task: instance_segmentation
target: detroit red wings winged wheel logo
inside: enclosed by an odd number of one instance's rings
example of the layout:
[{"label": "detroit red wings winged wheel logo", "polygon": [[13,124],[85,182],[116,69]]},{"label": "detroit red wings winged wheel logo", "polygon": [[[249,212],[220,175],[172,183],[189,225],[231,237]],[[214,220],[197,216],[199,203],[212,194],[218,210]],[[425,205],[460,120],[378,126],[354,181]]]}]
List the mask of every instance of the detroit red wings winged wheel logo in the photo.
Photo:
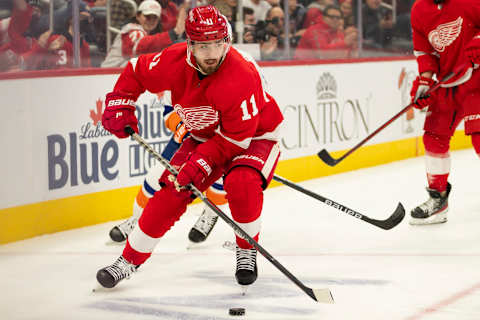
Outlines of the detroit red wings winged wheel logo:
[{"label": "detroit red wings winged wheel logo", "polygon": [[455,21],[450,22],[437,26],[437,28],[431,31],[428,35],[428,39],[434,49],[438,52],[443,52],[459,35],[461,31],[462,27],[463,19],[462,17],[458,17]]},{"label": "detroit red wings winged wheel logo", "polygon": [[194,107],[184,108],[177,103],[174,107],[175,112],[178,114],[186,126],[188,130],[201,130],[217,122],[218,120],[218,112],[210,106],[198,106]]}]

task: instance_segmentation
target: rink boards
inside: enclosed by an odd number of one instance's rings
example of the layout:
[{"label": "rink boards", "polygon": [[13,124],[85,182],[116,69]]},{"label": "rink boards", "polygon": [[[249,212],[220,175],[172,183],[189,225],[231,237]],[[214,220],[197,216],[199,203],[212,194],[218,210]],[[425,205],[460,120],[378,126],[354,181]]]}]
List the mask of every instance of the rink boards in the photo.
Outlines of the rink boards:
[{"label": "rink boards", "polygon": [[[118,75],[114,74],[0,80],[0,89],[4,103],[0,140],[3,153],[1,171],[4,183],[1,184],[0,225],[4,226],[0,235],[0,244],[44,234],[90,225],[129,216],[134,197],[148,169],[155,162],[131,139],[119,140],[104,130],[100,122],[105,93],[111,90]],[[300,181],[417,156],[423,154],[421,138],[424,113],[414,110],[405,114],[345,160],[333,168],[325,165],[315,154],[324,147],[335,157],[339,157],[394,115],[408,103],[411,83],[417,71],[414,60],[308,65],[271,66],[262,68],[270,86],[268,90],[276,99],[285,117],[280,143],[282,154],[276,174],[294,181]],[[163,107],[157,94],[146,93],[137,101],[137,115],[139,119],[141,135],[158,151],[162,151],[171,136],[163,124]],[[470,142],[459,129],[452,142],[452,149],[470,148]]]}]

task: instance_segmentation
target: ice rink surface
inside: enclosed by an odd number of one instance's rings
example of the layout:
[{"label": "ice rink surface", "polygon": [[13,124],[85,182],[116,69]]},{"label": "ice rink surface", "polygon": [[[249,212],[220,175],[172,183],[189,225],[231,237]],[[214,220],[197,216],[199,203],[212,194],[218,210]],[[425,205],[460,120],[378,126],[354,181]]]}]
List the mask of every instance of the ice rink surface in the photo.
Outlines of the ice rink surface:
[{"label": "ice rink surface", "polygon": [[[331,288],[336,303],[331,305],[317,303],[312,300],[260,255],[258,259],[259,277],[244,297],[234,279],[235,258],[233,252],[222,247],[225,241],[233,241],[233,232],[221,219],[205,244],[188,250],[187,233],[201,211],[201,205],[193,205],[158,245],[152,257],[130,278],[109,291],[93,292],[96,270],[113,262],[121,253],[123,246],[106,245],[109,231],[114,222],[40,237],[0,246],[1,271],[0,284],[1,291],[0,308],[1,319],[91,319],[95,320],[150,319],[327,319],[410,320],[417,319],[480,320],[480,163],[473,149],[452,152],[452,170],[450,181],[453,186],[447,223],[428,226],[409,226],[408,215],[411,208],[426,200],[425,181],[423,158],[416,158],[381,166],[303,182],[303,186],[375,219],[386,219],[393,211],[400,200],[408,211],[404,221],[394,229],[385,231],[340,212],[285,186],[266,190],[260,243],[292,273],[310,288]],[[245,307],[246,316],[228,316],[228,308]]]}]

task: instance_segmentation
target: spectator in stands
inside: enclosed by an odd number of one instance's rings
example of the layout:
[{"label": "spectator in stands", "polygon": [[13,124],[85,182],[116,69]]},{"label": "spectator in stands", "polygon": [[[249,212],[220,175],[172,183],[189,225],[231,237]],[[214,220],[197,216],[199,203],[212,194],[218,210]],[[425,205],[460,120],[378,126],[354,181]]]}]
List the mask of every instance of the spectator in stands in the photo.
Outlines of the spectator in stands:
[{"label": "spectator in stands", "polygon": [[295,53],[295,59],[314,59],[337,58],[342,58],[349,57],[352,50],[356,49],[358,34],[357,30],[353,27],[349,27],[343,31],[343,16],[339,7],[335,6],[328,6],[324,9],[322,21],[309,27],[301,38]]},{"label": "spectator in stands", "polygon": [[317,23],[321,21],[322,17],[322,13],[326,7],[332,5],[337,5],[336,0],[315,0],[315,1],[309,4],[307,8],[307,12],[305,18],[303,28],[305,29],[312,25]]},{"label": "spectator in stands", "polygon": [[297,0],[288,0],[288,9],[290,25],[290,32],[292,37],[298,39],[293,43],[297,43],[299,38],[302,36],[306,29],[303,27],[306,14],[306,10],[303,5],[299,4]]},{"label": "spectator in stands", "polygon": [[225,1],[232,9],[233,17],[233,21],[236,21],[236,16],[238,5],[238,1],[236,0],[225,0]]},{"label": "spectator in stands", "polygon": [[243,10],[243,25],[244,23],[243,42],[246,43],[255,43],[256,41],[255,34],[256,36],[256,22],[253,9],[248,7],[244,7]]},{"label": "spectator in stands", "polygon": [[30,51],[37,40],[39,29],[39,21],[45,8],[41,4],[39,0],[31,0],[28,2],[24,0],[14,0],[13,3],[12,14],[7,23],[3,22],[4,26],[7,28],[7,33],[3,35],[3,44],[0,48],[0,70],[4,71],[11,70],[18,70],[22,55]]},{"label": "spectator in stands", "polygon": [[265,0],[243,0],[242,2],[244,7],[248,7],[253,9],[256,21],[256,22],[260,21],[264,21],[266,20],[267,12],[273,7]]},{"label": "spectator in stands", "polygon": [[[62,33],[53,34],[49,31],[47,31],[39,37],[38,41],[36,41],[32,49],[28,52],[22,55],[22,69],[29,70],[60,69],[58,68],[70,68],[74,67],[73,36],[72,18],[67,21],[67,25],[62,29],[66,31]],[[91,67],[90,54],[90,47],[81,34],[80,37],[80,56],[79,67]],[[85,16],[80,16],[81,19],[89,19]]]},{"label": "spectator in stands", "polygon": [[231,6],[224,0],[216,0],[213,4],[219,11],[221,14],[225,16],[230,24],[233,25],[233,10]]},{"label": "spectator in stands", "polygon": [[28,4],[25,0],[16,0],[15,3],[16,4],[13,11],[8,29],[8,35],[10,42],[10,48],[17,54],[22,54],[32,49],[32,43],[34,43],[39,35],[37,35],[37,25],[43,9],[39,0],[30,0]]},{"label": "spectator in stands", "polygon": [[116,67],[125,66],[130,58],[138,56],[140,54],[146,53],[159,52],[174,42],[179,40],[183,36],[186,14],[186,10],[184,6],[180,6],[179,14],[175,28],[164,32],[153,34],[152,32],[158,27],[161,14],[161,7],[159,3],[154,0],[145,0],[140,5],[134,21],[123,27],[120,34],[118,34],[105,60],[101,65],[103,67]]},{"label": "spectator in stands", "polygon": [[340,8],[342,12],[343,16],[344,24],[344,28],[346,28],[350,26],[355,26],[355,17],[353,13],[353,7],[352,0],[340,0]]},{"label": "spectator in stands", "polygon": [[410,22],[410,15],[411,7],[413,6],[414,0],[404,0],[406,1],[397,2],[397,15],[395,27],[395,36],[402,39],[411,41],[412,37],[412,30]]},{"label": "spectator in stands", "polygon": [[285,57],[284,50],[284,39],[283,35],[284,29],[284,10],[280,7],[272,7],[267,13],[265,22],[263,28],[260,28],[258,22],[257,25],[256,36],[260,46],[261,60],[280,60]]},{"label": "spectator in stands", "polygon": [[132,0],[111,0],[110,21],[110,25],[116,29],[120,29],[130,20],[135,16],[137,9],[136,3]]},{"label": "spectator in stands", "polygon": [[379,49],[384,48],[390,45],[392,38],[392,33],[394,25],[391,11],[380,6],[382,0],[365,0],[362,10],[363,44],[365,48],[370,48]]},{"label": "spectator in stands", "polygon": [[226,17],[232,28],[232,42],[235,43],[237,42],[237,36],[236,32],[233,31],[235,24],[234,25],[233,15],[233,11],[232,7],[228,4],[226,0],[215,0],[212,4],[218,9],[220,13]]}]

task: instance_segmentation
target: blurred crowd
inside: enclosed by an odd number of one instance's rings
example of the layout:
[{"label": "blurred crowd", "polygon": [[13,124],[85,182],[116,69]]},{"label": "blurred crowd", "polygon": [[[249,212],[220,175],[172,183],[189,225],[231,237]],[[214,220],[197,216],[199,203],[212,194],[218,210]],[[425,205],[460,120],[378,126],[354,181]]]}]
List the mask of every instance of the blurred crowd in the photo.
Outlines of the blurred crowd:
[{"label": "blurred crowd", "polygon": [[[120,67],[125,65],[129,59],[144,53],[157,52],[176,42],[185,41],[184,24],[189,7],[213,3],[232,25],[234,45],[249,52],[258,60],[321,59],[336,59],[372,56],[411,54],[410,8],[415,0],[311,0],[122,0],[75,0],[0,0],[0,72],[81,67]],[[78,19],[73,15],[72,4],[78,2]]]}]

